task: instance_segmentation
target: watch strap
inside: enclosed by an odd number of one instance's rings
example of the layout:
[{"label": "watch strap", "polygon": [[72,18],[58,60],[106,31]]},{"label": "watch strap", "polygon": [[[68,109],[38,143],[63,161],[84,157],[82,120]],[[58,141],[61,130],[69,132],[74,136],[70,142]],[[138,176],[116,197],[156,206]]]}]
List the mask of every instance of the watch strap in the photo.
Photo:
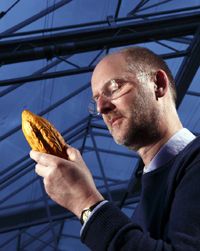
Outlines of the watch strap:
[{"label": "watch strap", "polygon": [[88,208],[83,209],[83,211],[82,211],[80,220],[82,225],[85,223],[86,219],[84,220],[83,221],[83,216],[86,211],[88,211],[92,212],[96,207],[97,206],[102,202],[105,200],[102,200],[98,202]]}]

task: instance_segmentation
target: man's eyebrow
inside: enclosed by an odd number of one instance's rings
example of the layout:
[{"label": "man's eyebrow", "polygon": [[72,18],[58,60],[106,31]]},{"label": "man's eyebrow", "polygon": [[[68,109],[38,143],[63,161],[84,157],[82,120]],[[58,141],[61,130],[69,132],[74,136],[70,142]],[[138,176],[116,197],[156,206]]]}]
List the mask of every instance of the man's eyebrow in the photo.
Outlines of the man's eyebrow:
[{"label": "man's eyebrow", "polygon": [[[103,84],[102,88],[99,93],[102,93],[102,91],[105,85],[109,83],[112,79],[109,80]],[[100,95],[98,94],[96,95],[94,95],[93,98],[97,97],[98,96]]]},{"label": "man's eyebrow", "polygon": [[109,80],[103,84],[103,85],[100,91],[97,93],[100,93],[92,97],[94,99],[99,97],[101,93],[105,92],[103,91],[105,86],[110,83],[113,79],[111,79]]}]

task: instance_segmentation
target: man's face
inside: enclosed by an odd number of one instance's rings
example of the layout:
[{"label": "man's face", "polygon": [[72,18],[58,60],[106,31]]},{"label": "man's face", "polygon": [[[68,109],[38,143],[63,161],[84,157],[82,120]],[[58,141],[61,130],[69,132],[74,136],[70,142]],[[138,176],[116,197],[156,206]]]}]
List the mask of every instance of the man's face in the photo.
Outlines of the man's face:
[{"label": "man's face", "polygon": [[[126,62],[124,57],[120,54],[114,54],[102,60],[95,69],[92,79],[92,85],[93,95],[96,96],[100,95],[97,102],[97,110],[101,113],[106,124],[115,141],[119,144],[123,145],[132,150],[137,151],[143,146],[148,145],[157,134],[158,120],[159,115],[155,106],[155,101],[154,84],[149,82],[141,84],[134,74],[126,71]],[[110,80],[130,76],[130,83],[126,86],[126,90],[125,94],[116,99],[109,100],[101,94],[104,84]]]}]

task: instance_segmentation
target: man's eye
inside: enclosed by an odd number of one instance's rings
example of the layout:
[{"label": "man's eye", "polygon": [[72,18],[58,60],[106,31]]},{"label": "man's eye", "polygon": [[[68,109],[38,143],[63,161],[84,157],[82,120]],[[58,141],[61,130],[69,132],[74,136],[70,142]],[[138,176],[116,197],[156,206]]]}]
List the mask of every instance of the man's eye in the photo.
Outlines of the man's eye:
[{"label": "man's eye", "polygon": [[118,82],[117,84],[115,80],[112,80],[110,83],[109,88],[108,86],[108,91],[111,92],[113,92],[119,89]]}]

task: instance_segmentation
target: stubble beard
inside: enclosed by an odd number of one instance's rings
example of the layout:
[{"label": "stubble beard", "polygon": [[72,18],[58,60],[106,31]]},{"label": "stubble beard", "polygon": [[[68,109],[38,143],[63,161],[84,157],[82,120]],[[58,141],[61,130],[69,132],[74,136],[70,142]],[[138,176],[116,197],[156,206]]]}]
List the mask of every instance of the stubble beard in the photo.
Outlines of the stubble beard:
[{"label": "stubble beard", "polygon": [[152,126],[152,124],[147,122],[149,121],[142,120],[140,124],[135,124],[135,123],[134,119],[130,121],[130,123],[125,124],[123,128],[124,132],[119,135],[117,135],[117,129],[114,129],[111,133],[116,143],[120,145],[124,146],[129,149],[136,152],[143,147],[150,145],[153,142],[157,141],[158,137],[157,131],[155,126]]},{"label": "stubble beard", "polygon": [[141,99],[141,96],[137,98],[132,106],[129,110],[129,115],[122,117],[122,123],[110,128],[109,129],[116,143],[136,152],[143,147],[147,146],[151,144],[159,139],[159,131],[161,118],[162,116],[158,109],[154,109],[149,101],[149,97],[147,97],[143,92]]}]

